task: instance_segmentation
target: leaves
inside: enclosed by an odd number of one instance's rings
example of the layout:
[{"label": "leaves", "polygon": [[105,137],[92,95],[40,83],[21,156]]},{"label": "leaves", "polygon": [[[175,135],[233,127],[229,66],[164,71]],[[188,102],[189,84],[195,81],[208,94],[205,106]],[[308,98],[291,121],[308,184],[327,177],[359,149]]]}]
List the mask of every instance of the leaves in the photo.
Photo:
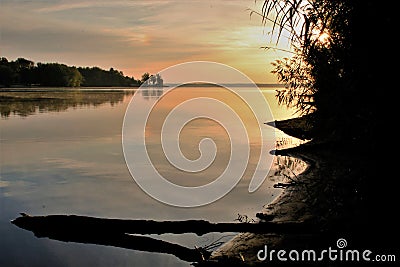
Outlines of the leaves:
[{"label": "leaves", "polygon": [[313,84],[313,79],[310,72],[310,68],[299,56],[295,56],[290,59],[286,58],[270,63],[275,67],[271,72],[277,76],[279,82],[283,83],[285,85],[285,89],[277,90],[277,94],[276,96],[280,105],[285,105],[288,107],[295,107],[300,115],[311,113],[314,109],[313,96],[315,92]]}]

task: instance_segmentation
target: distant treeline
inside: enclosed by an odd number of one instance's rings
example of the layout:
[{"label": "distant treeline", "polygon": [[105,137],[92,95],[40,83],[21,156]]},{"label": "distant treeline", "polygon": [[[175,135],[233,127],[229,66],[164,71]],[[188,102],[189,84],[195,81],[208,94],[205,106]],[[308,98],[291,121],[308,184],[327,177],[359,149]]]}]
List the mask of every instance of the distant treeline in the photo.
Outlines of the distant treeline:
[{"label": "distant treeline", "polygon": [[32,61],[23,58],[19,58],[14,61],[9,61],[3,56],[0,60],[0,86],[6,87],[15,86],[45,86],[76,87],[80,86],[93,87],[109,87],[113,86],[130,87],[140,86],[143,81],[134,79],[133,77],[124,76],[123,72],[111,68],[108,70],[104,70],[98,67],[82,67],[68,66],[64,64],[56,63],[38,63],[36,64]]}]

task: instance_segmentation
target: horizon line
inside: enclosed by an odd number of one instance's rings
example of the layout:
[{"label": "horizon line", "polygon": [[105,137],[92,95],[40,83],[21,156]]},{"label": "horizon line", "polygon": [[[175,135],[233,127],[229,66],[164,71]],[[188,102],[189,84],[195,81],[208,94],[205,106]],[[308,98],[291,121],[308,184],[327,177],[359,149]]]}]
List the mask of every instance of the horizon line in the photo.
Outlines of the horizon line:
[{"label": "horizon line", "polygon": [[223,86],[242,87],[247,87],[251,85],[254,85],[262,87],[285,87],[285,85],[284,84],[274,83],[223,83],[219,84],[203,82],[195,82],[191,83],[187,83],[183,84],[177,83],[165,83],[164,86],[168,86],[193,87],[208,87]]}]

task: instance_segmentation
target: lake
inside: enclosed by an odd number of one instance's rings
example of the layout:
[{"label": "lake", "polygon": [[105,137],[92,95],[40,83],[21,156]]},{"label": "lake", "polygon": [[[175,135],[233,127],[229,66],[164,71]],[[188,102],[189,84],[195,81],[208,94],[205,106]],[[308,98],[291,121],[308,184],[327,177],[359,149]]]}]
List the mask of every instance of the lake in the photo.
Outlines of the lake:
[{"label": "lake", "polygon": [[[50,89],[36,88],[32,89],[13,89],[0,91],[1,131],[0,163],[1,167],[0,188],[0,266],[190,266],[190,264],[168,254],[144,252],[100,245],[61,242],[45,238],[37,238],[30,232],[21,229],[9,223],[22,212],[32,215],[67,214],[84,215],[105,218],[169,220],[203,219],[214,222],[235,222],[239,214],[255,220],[255,214],[274,199],[282,191],[272,187],[276,183],[283,180],[285,175],[293,175],[301,172],[307,167],[303,161],[289,157],[275,156],[268,177],[257,191],[250,194],[248,188],[253,168],[257,162],[257,157],[250,154],[249,167],[236,187],[224,197],[210,204],[194,208],[181,208],[164,204],[147,195],[134,181],[125,162],[122,146],[122,129],[125,112],[132,97],[138,93],[138,105],[150,105],[163,96],[165,88],[149,88],[140,92],[130,89],[70,89],[56,88]],[[208,137],[213,138],[218,149],[218,154],[212,166],[200,174],[188,177],[185,173],[173,169],[160,151],[160,121],[180,97],[197,96],[199,92],[219,96],[221,88],[183,88],[181,93],[160,105],[158,111],[152,114],[154,125],[148,125],[146,135],[148,152],[155,167],[177,185],[198,186],[212,181],[222,172],[229,159],[230,147],[226,131],[213,120],[197,120],[190,123],[182,130],[180,142],[182,152],[187,158],[196,159],[199,155],[198,145],[202,138]],[[187,247],[204,246],[220,241],[228,241],[235,233],[212,233],[202,236],[191,234],[176,235],[168,234],[150,236]],[[261,90],[270,107],[275,120],[292,118],[294,110],[277,105],[274,88],[266,87]],[[280,148],[297,145],[301,142],[275,129],[275,143]],[[259,141],[251,140],[251,152],[264,149]]]}]

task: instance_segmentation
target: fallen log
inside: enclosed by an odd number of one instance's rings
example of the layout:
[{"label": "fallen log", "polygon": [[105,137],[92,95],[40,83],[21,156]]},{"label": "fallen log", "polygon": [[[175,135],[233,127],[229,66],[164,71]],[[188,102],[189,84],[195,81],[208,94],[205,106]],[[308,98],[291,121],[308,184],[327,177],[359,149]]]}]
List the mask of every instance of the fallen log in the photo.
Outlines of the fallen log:
[{"label": "fallen log", "polygon": [[36,237],[42,238],[46,237],[55,240],[66,242],[74,242],[88,244],[93,244],[111,246],[134,250],[169,254],[173,255],[187,262],[203,262],[208,259],[211,253],[207,248],[188,248],[181,245],[160,240],[150,237],[135,234],[156,234],[171,233],[175,234],[192,233],[199,235],[211,232],[242,232],[265,233],[288,233],[292,232],[301,233],[308,232],[316,228],[295,222],[277,223],[270,222],[254,223],[213,223],[203,220],[169,221],[137,220],[110,219],[71,215],[30,216],[21,212],[22,216],[10,221],[15,225],[26,230],[32,231]]},{"label": "fallen log", "polygon": [[[98,220],[87,220],[87,217],[77,216],[43,216],[33,217],[24,215],[12,221],[12,223],[24,229],[29,230],[34,232],[35,236],[42,238],[46,237],[55,240],[66,242],[73,242],[87,244],[92,244],[110,246],[140,251],[161,253],[173,255],[182,260],[188,262],[199,262],[209,258],[210,252],[200,248],[189,248],[173,243],[149,237],[126,234],[121,231],[106,231],[95,225],[93,229],[89,230],[90,225],[84,224],[90,221],[93,223]],[[84,223],[79,224],[79,220]],[[64,220],[64,224],[60,223]]]},{"label": "fallen log", "polygon": [[37,237],[48,236],[48,232],[58,232],[67,235],[78,233],[93,234],[118,234],[122,233],[139,234],[158,234],[171,233],[175,234],[194,233],[198,235],[202,235],[212,232],[241,232],[264,233],[300,233],[314,231],[315,227],[302,223],[294,222],[284,222],[280,223],[274,222],[246,223],[214,223],[202,220],[168,221],[111,219],[72,215],[29,216],[24,214],[23,216],[19,217],[12,221],[13,224],[21,228],[34,232]]}]

